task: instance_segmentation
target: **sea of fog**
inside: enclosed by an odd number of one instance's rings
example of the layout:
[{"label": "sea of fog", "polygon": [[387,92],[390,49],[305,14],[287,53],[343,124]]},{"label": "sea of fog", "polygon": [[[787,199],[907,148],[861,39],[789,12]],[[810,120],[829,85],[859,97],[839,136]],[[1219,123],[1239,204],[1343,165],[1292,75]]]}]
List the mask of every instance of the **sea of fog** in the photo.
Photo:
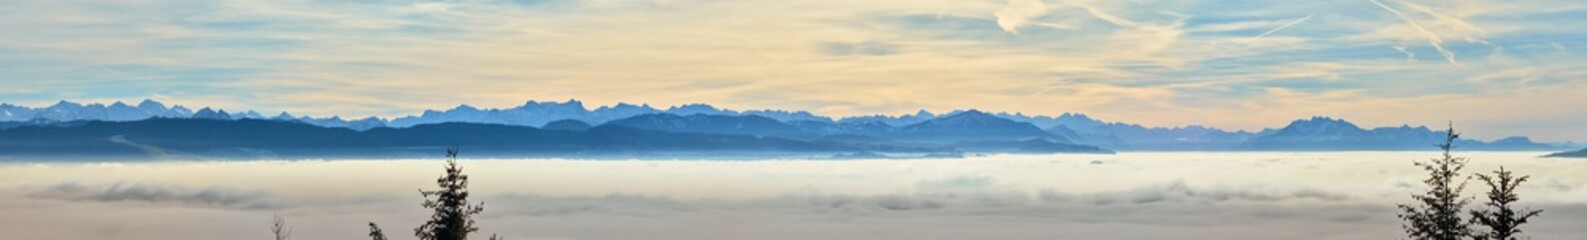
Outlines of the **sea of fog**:
[{"label": "sea of fog", "polygon": [[[1393,239],[1402,235],[1394,204],[1409,202],[1424,175],[1411,161],[1437,157],[1435,152],[1167,152],[1106,155],[997,155],[962,159],[711,161],[635,161],[547,159],[463,159],[474,199],[485,202],[485,212],[478,219],[482,239],[493,232],[513,239],[1199,239]],[[278,214],[294,229],[293,239],[364,239],[369,221],[379,223],[393,239],[413,239],[409,233],[430,215],[420,204],[419,188],[432,188],[444,162],[438,158],[380,160],[51,163],[0,163],[0,232],[13,239],[268,239],[268,222]],[[1467,173],[1491,171],[1501,166],[1533,177],[1520,189],[1523,205],[1546,210],[1524,230],[1535,239],[1587,239],[1587,169],[1587,159],[1538,158],[1543,152],[1460,152],[1472,160]],[[1473,180],[1466,196],[1478,196],[1486,187]]]}]

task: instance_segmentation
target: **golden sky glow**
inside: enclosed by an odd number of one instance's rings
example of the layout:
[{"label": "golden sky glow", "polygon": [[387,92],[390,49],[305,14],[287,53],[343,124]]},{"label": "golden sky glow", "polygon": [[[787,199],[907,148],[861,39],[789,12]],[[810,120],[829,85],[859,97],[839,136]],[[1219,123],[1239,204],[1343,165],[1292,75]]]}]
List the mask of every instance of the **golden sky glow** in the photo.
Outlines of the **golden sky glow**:
[{"label": "golden sky glow", "polygon": [[702,102],[733,109],[793,109],[837,116],[972,108],[1033,114],[1087,113],[1101,119],[1164,126],[1198,124],[1235,129],[1278,127],[1293,119],[1322,115],[1345,118],[1365,126],[1440,124],[1451,119],[1478,138],[1525,135],[1547,141],[1586,140],[1587,71],[1581,51],[1587,44],[1586,4],[1572,0],[1525,1],[1166,1],[995,0],[991,1],[662,1],[589,0],[348,2],[344,1],[188,1],[174,0],[74,1],[0,2],[0,77],[0,101],[40,106],[64,99],[82,102],[136,101],[147,98],[188,105],[325,115],[397,117],[464,104],[487,107],[512,107],[529,100],[579,99],[596,106],[624,102],[663,106]]}]

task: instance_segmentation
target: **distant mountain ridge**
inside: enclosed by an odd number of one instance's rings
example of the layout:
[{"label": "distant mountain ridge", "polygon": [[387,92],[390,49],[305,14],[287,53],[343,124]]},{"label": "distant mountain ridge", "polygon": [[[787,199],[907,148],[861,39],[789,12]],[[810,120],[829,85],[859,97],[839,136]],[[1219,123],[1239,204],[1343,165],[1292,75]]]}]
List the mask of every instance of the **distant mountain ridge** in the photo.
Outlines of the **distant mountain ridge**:
[{"label": "distant mountain ridge", "polygon": [[237,120],[156,118],[138,121],[115,122],[93,121],[67,126],[26,126],[0,130],[0,158],[19,158],[37,159],[50,158],[85,159],[108,158],[116,159],[144,157],[158,159],[211,158],[273,158],[386,157],[421,156],[438,148],[450,146],[466,148],[482,156],[626,156],[630,154],[656,155],[678,153],[735,154],[824,154],[885,151],[890,152],[940,152],[952,150],[863,145],[731,135],[663,132],[615,126],[602,126],[579,131],[550,131],[529,127],[493,124],[461,123],[426,124],[405,128],[379,128],[363,131],[340,128],[329,128],[288,121],[248,119]]},{"label": "distant mountain ridge", "polygon": [[760,116],[785,122],[792,121],[833,121],[829,118],[802,111],[760,110],[738,111],[717,108],[706,104],[690,104],[670,107],[666,109],[658,109],[647,104],[638,105],[623,103],[591,109],[585,107],[581,101],[571,99],[564,102],[545,102],[529,101],[518,107],[502,109],[481,109],[466,105],[443,111],[428,110],[417,116],[402,117],[391,120],[388,125],[394,127],[404,127],[422,124],[452,122],[488,123],[539,127],[553,121],[568,119],[578,120],[589,124],[596,125],[615,120],[650,114],[667,113],[683,116],[696,115]]},{"label": "distant mountain ridge", "polygon": [[570,119],[560,120],[551,122],[544,125],[541,129],[545,130],[560,131],[584,131],[594,127],[594,126],[588,124],[581,121]]},{"label": "distant mountain ridge", "polygon": [[720,134],[779,137],[794,139],[809,139],[819,136],[813,133],[804,132],[799,128],[777,120],[757,115],[717,115],[702,113],[696,113],[682,116],[669,113],[653,113],[615,120],[604,123],[600,126],[619,126],[660,131]]},{"label": "distant mountain ridge", "polygon": [[[529,101],[517,107],[498,109],[483,109],[464,104],[447,110],[427,110],[416,116],[407,116],[390,119],[371,117],[355,119],[344,119],[339,116],[320,118],[305,116],[297,116],[284,112],[272,117],[265,116],[255,111],[229,112],[223,116],[217,114],[227,110],[213,109],[209,112],[196,111],[180,105],[168,108],[162,103],[147,99],[141,102],[138,107],[132,107],[118,101],[110,105],[98,104],[83,104],[65,101],[47,107],[33,108],[10,104],[0,104],[0,122],[22,122],[40,119],[54,121],[100,120],[105,121],[131,121],[152,118],[201,118],[218,119],[223,117],[231,119],[289,119],[327,127],[344,127],[362,130],[379,127],[407,127],[424,124],[453,122],[486,123],[539,127],[556,120],[572,119],[595,125],[614,120],[655,113],[668,113],[684,116],[697,114],[742,116],[749,115],[765,117],[785,122],[803,121],[826,122],[838,122],[832,118],[818,115],[805,111],[791,111],[767,109],[739,111],[719,108],[706,104],[688,104],[659,109],[646,104],[639,105],[623,103],[589,109],[580,101],[573,99],[562,102]],[[894,117],[880,115],[844,118],[840,120],[848,122],[876,121],[895,126],[901,126],[928,120],[936,116],[923,110],[919,114]]]},{"label": "distant mountain ridge", "polygon": [[152,100],[144,99],[136,107],[118,101],[108,105],[99,103],[83,104],[67,101],[60,101],[48,107],[34,108],[10,104],[0,104],[0,122],[41,122],[100,121],[134,121],[157,118],[232,119],[264,119],[297,121],[318,126],[347,128],[362,130],[387,126],[386,120],[372,117],[354,120],[344,120],[340,117],[316,118],[305,116],[297,117],[285,112],[273,117],[267,117],[255,111],[229,112],[223,109],[214,109],[205,107],[195,111],[181,105],[168,106],[163,103]]},{"label": "distant mountain ridge", "polygon": [[1544,156],[1546,157],[1556,157],[1579,158],[1587,158],[1587,149],[1582,149],[1582,150],[1563,152],[1555,153]]},{"label": "distant mountain ridge", "polygon": [[972,110],[943,116],[929,120],[901,127],[893,135],[902,139],[948,141],[987,141],[1010,140],[1042,139],[1058,143],[1072,143],[1070,140],[1044,131],[1032,124],[1024,122],[1019,122],[978,111]]},{"label": "distant mountain ridge", "polygon": [[[1344,120],[1325,117],[1314,117],[1310,119],[1296,120],[1284,128],[1270,133],[1256,136],[1247,143],[1247,148],[1253,150],[1396,150],[1425,148],[1442,140],[1446,130],[1432,130],[1426,127],[1413,127],[1407,126],[1364,129]],[[1525,137],[1512,137],[1490,142],[1460,139],[1456,145],[1464,149],[1485,150],[1503,150],[1507,149],[1530,150],[1545,150],[1559,147],[1536,143]]]},{"label": "distant mountain ridge", "polygon": [[140,120],[155,117],[182,118],[193,116],[194,112],[187,108],[179,105],[169,108],[161,103],[146,99],[135,107],[118,101],[108,105],[98,103],[85,105],[63,100],[47,107],[37,108],[32,108],[10,104],[0,104],[0,121],[29,121],[39,119],[58,121],[91,120],[122,121]]},{"label": "distant mountain ridge", "polygon": [[[427,124],[450,123],[475,123],[538,127],[562,120],[571,120],[594,126],[615,122],[623,126],[660,131],[781,137],[800,140],[835,139],[854,141],[860,139],[910,142],[921,141],[939,144],[964,141],[985,141],[1002,142],[1041,139],[1056,143],[1088,145],[1124,151],[1320,150],[1417,150],[1436,130],[1408,126],[1365,129],[1340,119],[1321,117],[1297,120],[1280,129],[1266,129],[1260,132],[1231,131],[1195,125],[1167,128],[1097,120],[1083,114],[1067,113],[1057,116],[1032,116],[1019,113],[995,113],[967,110],[938,114],[923,110],[916,113],[897,116],[878,115],[845,117],[836,119],[803,111],[764,110],[735,111],[704,104],[690,104],[659,109],[646,104],[637,105],[623,103],[589,109],[581,101],[547,102],[529,101],[518,107],[502,109],[484,109],[463,105],[447,110],[428,110],[419,115],[386,120],[379,118],[344,119],[340,117],[318,118],[281,113],[270,118],[253,111],[229,112],[225,110],[205,108],[195,111],[180,105],[170,107],[152,100],[145,100],[134,106],[119,102],[111,104],[80,104],[64,101],[48,107],[32,108],[0,103],[0,128],[69,121],[131,121],[153,118],[259,119],[290,121],[324,127],[364,130],[380,128],[404,128]],[[1497,150],[1559,150],[1571,145],[1536,143],[1525,137],[1510,137],[1489,142],[1463,141],[1472,149]],[[992,134],[990,138],[976,139],[979,134]]]}]

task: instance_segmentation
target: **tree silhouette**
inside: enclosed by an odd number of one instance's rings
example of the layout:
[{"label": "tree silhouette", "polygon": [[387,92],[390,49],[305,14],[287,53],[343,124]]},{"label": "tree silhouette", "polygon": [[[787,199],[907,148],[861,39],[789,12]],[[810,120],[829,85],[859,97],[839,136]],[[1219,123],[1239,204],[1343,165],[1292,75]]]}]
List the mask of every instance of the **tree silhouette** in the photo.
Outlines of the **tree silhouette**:
[{"label": "tree silhouette", "polygon": [[[415,236],[424,240],[466,240],[468,234],[477,230],[472,217],[483,211],[483,203],[476,205],[469,204],[467,200],[469,194],[467,190],[468,176],[462,173],[462,168],[457,165],[456,158],[459,151],[455,148],[447,148],[446,173],[436,180],[440,189],[428,191],[422,189],[418,190],[426,199],[420,206],[435,210],[431,219],[415,229]],[[371,240],[386,240],[384,233],[375,222],[369,222]],[[495,240],[502,239],[493,234],[490,239]],[[435,195],[434,200],[428,198]]]},{"label": "tree silhouette", "polygon": [[1471,235],[1466,221],[1462,221],[1461,213],[1470,200],[1460,197],[1468,178],[1457,181],[1460,177],[1460,172],[1469,160],[1465,158],[1452,156],[1451,152],[1454,147],[1454,142],[1460,137],[1451,124],[1444,143],[1438,145],[1443,151],[1442,157],[1414,163],[1428,172],[1429,177],[1423,181],[1429,187],[1424,193],[1411,196],[1420,204],[1415,205],[1403,204],[1398,205],[1400,212],[1397,216],[1405,221],[1402,227],[1411,239],[1424,240],[1457,240]]},{"label": "tree silhouette", "polygon": [[387,240],[383,232],[374,222],[370,222],[369,225],[370,228],[368,236],[373,240]]},{"label": "tree silhouette", "polygon": [[271,231],[273,234],[275,240],[285,240],[290,239],[292,230],[286,227],[285,220],[278,215],[273,217],[271,225]]},{"label": "tree silhouette", "polygon": [[1484,204],[1488,209],[1471,211],[1473,224],[1489,227],[1487,231],[1474,234],[1477,239],[1502,240],[1518,240],[1517,236],[1522,232],[1519,228],[1520,225],[1527,223],[1529,218],[1539,215],[1542,210],[1517,211],[1510,205],[1520,199],[1514,191],[1521,183],[1528,180],[1530,176],[1514,176],[1512,172],[1508,171],[1502,167],[1498,170],[1494,171],[1494,175],[1475,174],[1478,179],[1484,182],[1489,186],[1488,201]]},{"label": "tree silhouette", "polygon": [[[462,173],[462,168],[457,165],[456,160],[458,148],[449,148],[447,152],[446,173],[436,180],[439,189],[428,191],[420,189],[420,193],[427,199],[420,206],[435,210],[431,219],[415,229],[415,236],[423,240],[466,240],[468,234],[478,230],[474,225],[473,216],[483,211],[483,203],[476,205],[470,204],[467,199],[470,194],[467,190],[468,176]],[[437,197],[431,200],[431,196]]]}]

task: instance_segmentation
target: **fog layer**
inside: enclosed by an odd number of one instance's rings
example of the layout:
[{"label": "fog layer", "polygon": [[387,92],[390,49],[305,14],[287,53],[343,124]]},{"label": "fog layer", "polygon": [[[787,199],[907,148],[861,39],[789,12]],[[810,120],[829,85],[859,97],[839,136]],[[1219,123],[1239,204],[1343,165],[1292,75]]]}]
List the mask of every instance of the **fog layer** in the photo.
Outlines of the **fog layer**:
[{"label": "fog layer", "polygon": [[[1422,175],[1410,162],[1437,156],[1430,152],[1270,153],[1127,153],[1116,155],[1037,155],[977,157],[966,159],[833,161],[596,161],[553,159],[464,159],[463,164],[476,199],[485,201],[486,212],[479,221],[483,233],[499,233],[512,239],[1275,239],[1391,239],[1401,234],[1393,205],[1408,202]],[[0,231],[22,239],[245,239],[266,237],[270,215],[282,215],[296,229],[295,239],[360,239],[368,221],[379,222],[398,240],[427,216],[416,189],[431,188],[443,162],[438,159],[362,161],[143,162],[46,164],[16,163],[0,165],[0,212]],[[1546,210],[1526,231],[1537,239],[1570,239],[1587,237],[1587,207],[1587,161],[1537,158],[1542,152],[1475,152],[1458,154],[1473,158],[1468,174],[1505,167],[1534,177],[1521,190],[1523,205]],[[1466,194],[1474,197],[1484,189],[1474,181]]]}]

